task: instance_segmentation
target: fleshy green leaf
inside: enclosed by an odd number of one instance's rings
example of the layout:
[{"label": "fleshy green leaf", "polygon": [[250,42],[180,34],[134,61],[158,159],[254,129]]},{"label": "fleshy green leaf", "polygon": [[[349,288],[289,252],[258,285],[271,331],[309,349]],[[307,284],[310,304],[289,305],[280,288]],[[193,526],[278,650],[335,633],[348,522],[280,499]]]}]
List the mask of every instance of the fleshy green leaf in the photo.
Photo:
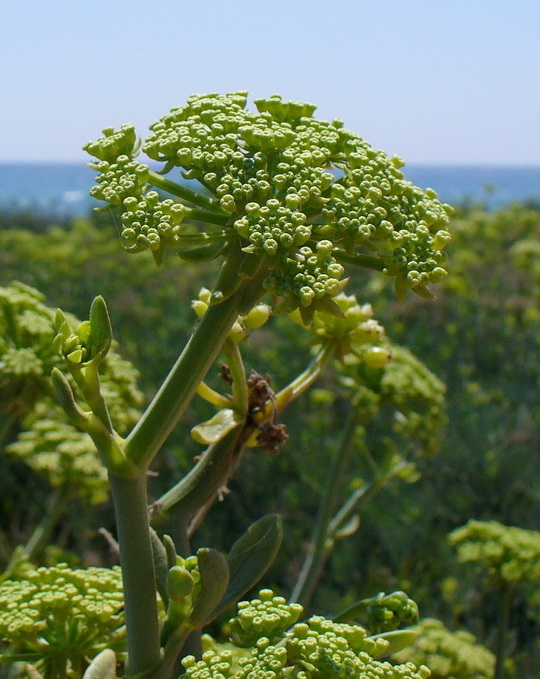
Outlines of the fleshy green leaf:
[{"label": "fleshy green leaf", "polygon": [[212,418],[205,422],[196,426],[191,430],[192,436],[196,441],[204,445],[208,445],[216,443],[222,439],[239,424],[239,419],[236,413],[231,409],[222,409],[215,414]]},{"label": "fleshy green leaf", "polygon": [[152,549],[152,554],[156,579],[156,587],[165,607],[168,605],[167,581],[167,577],[169,569],[167,550],[157,534],[153,529],[150,529],[150,533]]},{"label": "fleshy green leaf", "polygon": [[233,545],[227,558],[230,575],[229,585],[223,597],[212,614],[214,618],[225,609],[237,601],[258,582],[271,565],[277,553],[281,543],[283,532],[281,518],[278,514],[270,514],[253,523],[248,529]]},{"label": "fleshy green leaf", "polygon": [[197,555],[201,589],[194,606],[189,622],[192,629],[198,629],[214,617],[213,611],[218,603],[222,598],[227,588],[229,581],[229,568],[226,558],[216,550],[207,548],[198,549]]}]

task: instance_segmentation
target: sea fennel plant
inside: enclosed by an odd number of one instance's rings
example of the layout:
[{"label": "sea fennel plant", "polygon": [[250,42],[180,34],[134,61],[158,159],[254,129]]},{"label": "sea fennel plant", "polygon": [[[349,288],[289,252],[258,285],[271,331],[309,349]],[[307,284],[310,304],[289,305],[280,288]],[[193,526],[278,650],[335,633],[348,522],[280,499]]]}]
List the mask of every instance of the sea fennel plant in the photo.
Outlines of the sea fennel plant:
[{"label": "sea fennel plant", "polygon": [[[163,679],[173,676],[176,660],[191,649],[198,655],[196,632],[253,586],[267,568],[279,545],[280,527],[277,517],[264,517],[233,545],[227,559],[213,549],[202,549],[192,556],[188,539],[234,471],[247,445],[274,450],[287,438],[276,416],[311,384],[331,358],[352,353],[376,363],[379,333],[367,332],[347,344],[331,333],[322,339],[308,368],[284,388],[275,393],[266,379],[256,374],[246,375],[240,347],[249,330],[263,324],[271,314],[297,312],[303,325],[311,325],[318,314],[340,318],[347,316],[339,296],[347,283],[346,266],[363,266],[393,278],[399,299],[408,289],[430,298],[429,284],[445,278],[443,249],[449,238],[446,228],[450,211],[430,190],[422,191],[404,179],[399,158],[389,158],[335,121],[328,123],[315,119],[313,105],[283,100],[277,96],[255,102],[257,112],[246,109],[246,93],[241,93],[195,96],[154,124],[142,148],[150,160],[164,164],[159,171],[137,159],[140,145],[132,126],[105,129],[102,137],[84,148],[97,159],[92,166],[99,173],[91,195],[108,203],[128,253],[150,250],[159,265],[169,250],[188,261],[222,260],[219,276],[193,303],[200,321],[159,390],[129,434],[121,435],[114,426],[100,376],[113,337],[105,301],[98,297],[92,305],[89,320],[76,327],[61,312],[57,314],[55,348],[64,358],[64,368],[53,370],[53,380],[63,408],[75,425],[91,437],[107,470],[115,512],[122,570],[127,638],[127,677]],[[233,672],[230,661],[217,655],[202,661],[184,659],[189,677],[215,676],[204,664],[208,661],[220,676],[346,677],[353,671],[361,676],[422,677],[426,672],[407,665],[398,670],[373,659],[391,643],[381,638],[365,644],[363,629],[314,618],[274,642],[263,635],[255,642],[254,659]],[[219,408],[214,418],[194,429],[195,439],[208,446],[190,472],[149,510],[146,485],[150,465],[196,393]],[[230,394],[219,394],[203,380],[221,350],[225,356]],[[174,542],[169,536],[159,537],[149,526],[173,506],[175,513]],[[111,655],[99,655],[88,671],[93,676],[111,676]]]}]

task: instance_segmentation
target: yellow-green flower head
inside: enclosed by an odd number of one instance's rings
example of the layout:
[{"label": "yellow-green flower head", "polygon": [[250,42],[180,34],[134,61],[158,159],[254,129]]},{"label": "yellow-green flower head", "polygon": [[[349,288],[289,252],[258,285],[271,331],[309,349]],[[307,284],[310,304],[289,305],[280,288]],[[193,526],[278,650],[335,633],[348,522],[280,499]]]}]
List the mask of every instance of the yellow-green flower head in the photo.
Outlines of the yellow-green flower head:
[{"label": "yellow-green flower head", "polygon": [[66,422],[64,412],[53,403],[42,401],[36,407],[35,411],[23,421],[24,430],[19,435],[16,441],[6,447],[6,452],[17,457],[41,476],[47,479],[52,486],[61,488],[68,497],[82,497],[86,501],[97,504],[105,501],[108,496],[108,483],[106,470],[99,460],[95,446],[89,435],[81,432]]},{"label": "yellow-green flower head", "polygon": [[249,601],[243,601],[238,604],[238,615],[229,622],[231,639],[236,645],[241,647],[254,646],[260,638],[265,637],[272,640],[280,636],[297,621],[303,610],[301,605],[293,603],[289,604],[284,597],[274,595],[272,589],[260,590],[259,598]]},{"label": "yellow-green flower head", "polygon": [[70,569],[65,563],[51,568],[41,568],[27,572],[22,580],[6,580],[0,586],[0,638],[9,644],[9,653],[36,653],[43,659],[42,664],[46,667],[49,662],[59,673],[62,666],[67,677],[73,662],[77,670],[106,647],[122,652],[125,645],[122,584],[120,568],[106,569],[100,568]]},{"label": "yellow-green flower head", "polygon": [[422,666],[418,668],[411,663],[396,665],[376,659],[388,646],[388,641],[368,637],[363,627],[337,623],[316,615],[303,623],[297,623],[285,630],[286,621],[297,617],[296,612],[285,612],[285,605],[279,600],[275,606],[269,604],[271,592],[263,596],[267,599],[267,606],[261,605],[263,597],[253,602],[243,602],[241,610],[255,614],[249,620],[254,622],[260,634],[267,625],[272,637],[253,635],[250,654],[239,658],[227,649],[220,653],[213,650],[206,651],[198,662],[192,655],[183,660],[188,679],[285,679],[289,677],[300,679],[348,679],[353,676],[365,679],[427,679],[430,670]]},{"label": "yellow-green flower head", "polygon": [[477,521],[471,520],[465,525],[453,531],[449,536],[450,543],[457,548],[458,558],[461,562],[478,564],[489,576],[497,580],[509,583],[516,583],[524,581],[540,583],[540,532],[522,529],[517,527],[507,526],[495,521]]},{"label": "yellow-green flower head", "polygon": [[431,679],[492,679],[495,666],[495,656],[490,650],[477,643],[473,635],[465,631],[451,632],[439,619],[423,619],[414,629],[419,633],[413,645],[401,651],[394,656],[399,662],[410,662],[427,665],[431,671]]},{"label": "yellow-green flower head", "polygon": [[[446,229],[451,209],[437,200],[433,190],[422,191],[406,180],[401,172],[402,161],[384,154],[344,127],[341,121],[324,122],[314,118],[315,105],[284,100],[277,95],[255,101],[256,112],[246,109],[246,92],[227,94],[196,95],[152,125],[142,149],[151,160],[165,163],[164,174],[176,181],[181,177],[196,181],[210,196],[209,205],[224,228],[215,238],[241,246],[245,253],[264,258],[270,272],[265,284],[270,293],[283,298],[290,308],[317,306],[318,300],[332,298],[342,290],[343,263],[354,263],[378,269],[395,278],[400,296],[408,287],[426,295],[426,285],[445,277],[443,249],[449,237]],[[122,219],[125,244],[133,251],[170,247],[182,251],[182,236],[192,233],[188,225],[177,222],[167,229],[155,225],[155,211],[163,212],[163,207],[147,197],[152,187],[152,177],[145,183],[147,167],[133,160],[135,143],[133,129],[127,126],[118,131],[107,129],[101,139],[86,145],[86,150],[102,161],[94,166],[101,173],[94,195],[132,215]]]}]

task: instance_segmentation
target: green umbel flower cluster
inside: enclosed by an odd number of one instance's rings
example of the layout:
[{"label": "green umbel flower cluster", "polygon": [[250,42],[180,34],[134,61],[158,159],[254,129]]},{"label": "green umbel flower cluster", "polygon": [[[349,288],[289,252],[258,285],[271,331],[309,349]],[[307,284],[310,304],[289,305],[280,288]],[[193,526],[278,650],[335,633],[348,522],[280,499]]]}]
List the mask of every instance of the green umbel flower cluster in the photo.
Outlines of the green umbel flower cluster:
[{"label": "green umbel flower cluster", "polygon": [[122,583],[120,569],[89,568],[72,570],[64,564],[49,568],[42,567],[26,573],[24,579],[4,581],[0,587],[0,638],[9,645],[3,656],[25,654],[30,662],[38,662],[38,667],[46,678],[51,667],[58,673],[64,670],[67,677],[73,669],[76,676],[82,667],[106,647],[122,653],[125,643]]},{"label": "green umbel flower cluster", "polygon": [[366,360],[362,361],[347,360],[338,366],[342,384],[365,402],[374,419],[379,411],[383,412],[391,408],[395,414],[391,421],[391,429],[385,424],[385,438],[391,434],[396,436],[402,451],[404,445],[416,453],[431,454],[435,452],[440,444],[442,432],[447,420],[445,401],[445,387],[441,380],[408,350],[387,340],[380,348],[389,354],[390,358],[381,369],[373,370],[373,365]]},{"label": "green umbel flower cluster", "polygon": [[[179,252],[196,242],[188,225],[181,222],[192,210],[165,204],[151,190],[153,186],[207,209],[206,222],[224,227],[222,231],[198,234],[202,245],[208,237],[241,247],[243,251],[264,260],[269,270],[264,287],[284,300],[284,310],[306,307],[338,294],[345,284],[343,263],[353,263],[378,269],[395,278],[397,292],[402,295],[408,287],[427,295],[426,285],[445,277],[443,249],[449,238],[446,229],[451,208],[440,203],[432,190],[423,191],[406,181],[400,170],[403,162],[369,146],[361,137],[343,128],[342,121],[324,122],[313,118],[314,105],[283,100],[278,95],[256,101],[257,113],[246,110],[247,94],[241,92],[223,95],[215,94],[190,96],[185,106],[175,108],[153,125],[143,148],[149,159],[165,163],[164,175],[178,168],[185,179],[196,180],[212,197],[189,198],[190,191],[148,170],[133,159],[137,152],[134,129],[127,125],[117,131],[108,128],[101,139],[84,147],[101,161],[93,166],[100,174],[92,195],[120,208],[124,242],[129,251],[149,249],[155,252],[171,246]],[[208,257],[214,256],[224,249],[208,248]]]},{"label": "green umbel flower cluster", "polygon": [[401,651],[394,656],[399,662],[410,662],[427,665],[431,671],[431,679],[492,679],[495,665],[495,656],[491,651],[477,643],[473,635],[465,631],[459,631],[453,632],[447,629],[441,621],[434,619],[424,619],[415,628],[418,633],[417,639],[412,646]]},{"label": "green umbel flower cluster", "polygon": [[104,502],[108,496],[108,484],[106,470],[98,459],[95,446],[89,435],[81,432],[65,421],[64,412],[59,408],[41,401],[32,414],[26,418],[23,424],[25,428],[16,441],[6,447],[6,452],[19,458],[41,476],[46,478],[53,487],[62,488],[68,497],[72,494],[94,504]]},{"label": "green umbel flower cluster", "polygon": [[0,410],[11,412],[23,415],[31,410],[37,400],[50,392],[49,377],[51,369],[59,361],[51,346],[54,333],[52,325],[53,311],[43,304],[44,297],[40,292],[21,283],[13,283],[0,289]]},{"label": "green umbel flower cluster", "polygon": [[272,590],[267,589],[259,591],[259,598],[249,601],[239,602],[237,616],[229,622],[231,641],[238,646],[243,647],[254,646],[259,638],[266,637],[272,641],[279,637],[297,621],[303,610],[302,606],[298,604],[287,604],[286,599],[280,596],[275,596]]},{"label": "green umbel flower cluster", "polygon": [[248,654],[240,655],[228,649],[220,651],[207,650],[199,662],[191,655],[183,660],[188,679],[310,679],[347,679],[351,677],[361,677],[365,679],[427,679],[430,671],[425,667],[418,668],[411,663],[396,665],[375,659],[384,652],[388,645],[386,640],[367,637],[367,633],[362,627],[336,623],[316,615],[305,622],[293,624],[303,611],[299,605],[288,604],[268,590],[263,590],[259,599],[241,604],[240,615],[231,622],[231,629],[236,631],[239,625],[246,630],[245,621],[253,622],[252,651]]},{"label": "green umbel flower cluster", "polygon": [[471,520],[465,525],[453,531],[449,536],[450,543],[457,548],[458,560],[465,563],[476,563],[491,577],[510,584],[522,581],[540,582],[540,532],[506,526],[495,521],[477,521]]}]

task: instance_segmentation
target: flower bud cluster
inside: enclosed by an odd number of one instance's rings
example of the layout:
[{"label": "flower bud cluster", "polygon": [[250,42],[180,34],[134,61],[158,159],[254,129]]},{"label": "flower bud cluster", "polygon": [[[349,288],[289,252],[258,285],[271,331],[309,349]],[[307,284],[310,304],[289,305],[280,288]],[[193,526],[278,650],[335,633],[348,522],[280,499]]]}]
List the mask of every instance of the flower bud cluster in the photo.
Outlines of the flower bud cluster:
[{"label": "flower bud cluster", "polygon": [[490,679],[494,676],[495,662],[495,656],[490,650],[477,643],[473,635],[465,631],[452,632],[438,619],[423,619],[415,628],[418,633],[417,639],[412,646],[402,650],[394,656],[399,662],[412,662],[416,664],[425,664],[430,667],[432,679],[469,679],[473,677],[477,679]]},{"label": "flower bud cluster", "polygon": [[238,646],[243,647],[254,646],[258,640],[264,637],[272,640],[280,636],[297,621],[303,610],[302,606],[294,603],[288,604],[285,598],[280,596],[275,596],[271,589],[260,590],[258,599],[238,603],[238,615],[229,622],[231,641]]},{"label": "flower bud cluster", "polygon": [[453,531],[449,537],[450,543],[457,548],[459,561],[466,563],[476,563],[486,571],[488,575],[499,581],[510,583],[516,583],[522,581],[540,582],[540,536],[539,532],[504,525],[495,521],[479,521],[471,520],[465,525]]},{"label": "flower bud cluster", "polygon": [[[348,296],[342,293],[333,298],[342,315],[336,315],[319,311],[315,313],[309,329],[314,335],[313,344],[318,345],[328,343],[336,343],[336,354],[341,360],[348,356],[350,363],[351,355],[373,367],[383,368],[391,358],[391,354],[386,346],[379,346],[384,342],[385,336],[384,328],[373,318],[373,310],[370,304],[360,305],[354,295]],[[303,325],[302,320],[298,311],[293,311],[290,316],[296,322]]]},{"label": "flower bud cluster", "polygon": [[127,157],[123,155],[117,158],[114,163],[102,161],[92,166],[100,173],[96,179],[97,186],[92,187],[90,194],[94,198],[107,202],[112,206],[120,206],[127,197],[139,197],[143,192],[144,187],[148,180],[149,167]]},{"label": "flower bud cluster", "polygon": [[[344,129],[341,121],[325,122],[314,119],[315,105],[282,100],[278,95],[255,101],[258,112],[247,111],[245,91],[225,95],[215,94],[190,96],[185,106],[174,109],[150,127],[151,133],[143,147],[149,158],[166,163],[167,172],[177,167],[185,178],[196,180],[214,195],[216,209],[229,216],[227,240],[237,242],[249,254],[267,258],[271,273],[265,285],[270,292],[287,297],[290,305],[310,307],[317,299],[336,296],[344,270],[337,262],[341,253],[351,258],[359,249],[377,253],[385,273],[397,279],[397,289],[415,288],[421,293],[427,284],[444,278],[442,251],[448,240],[446,227],[451,209],[437,201],[433,190],[423,191],[404,179],[400,169],[403,162],[371,147],[360,137]],[[126,188],[109,165],[102,176],[112,173],[110,181],[102,180],[94,195],[119,205],[145,175],[143,170],[131,168],[133,132],[123,128],[117,132],[106,130],[102,140],[86,146],[87,150],[108,163],[118,163],[112,149],[121,150],[126,157]],[[126,244],[134,250],[159,247],[158,239],[168,241],[159,228],[151,234],[134,227]],[[318,241],[332,244],[324,261],[314,265],[312,259],[319,258]],[[106,184],[112,198],[108,197],[102,184]],[[136,211],[148,209],[144,205],[137,205]],[[137,218],[136,223],[146,224],[146,220]],[[141,233],[146,239],[136,240]]]},{"label": "flower bud cluster", "polygon": [[396,591],[386,595],[382,592],[373,598],[367,608],[367,612],[372,622],[370,629],[374,632],[382,632],[395,629],[403,623],[410,625],[418,622],[418,607],[415,601],[409,598],[405,592],[401,591]]},{"label": "flower bud cluster", "polygon": [[[269,616],[268,629],[273,637],[252,635],[250,655],[240,656],[228,649],[220,653],[213,650],[206,651],[198,662],[193,656],[186,657],[183,661],[188,679],[246,679],[254,677],[261,679],[285,679],[292,676],[301,679],[347,679],[351,677],[362,677],[366,679],[427,679],[430,670],[423,666],[417,667],[411,663],[395,665],[375,659],[388,647],[388,640],[369,638],[362,627],[336,623],[322,617],[313,617],[303,623],[297,623],[285,630],[286,618],[297,620],[301,612],[285,613],[283,603],[277,602],[277,613],[274,606],[262,606],[262,598],[253,602],[243,602],[241,610],[248,611],[253,607],[255,618],[260,617],[253,629],[263,633],[265,625],[264,617]],[[265,592],[264,599],[281,599]]]},{"label": "flower bud cluster", "polygon": [[307,245],[300,248],[294,257],[287,257],[282,263],[280,267],[273,270],[267,278],[264,283],[267,290],[273,294],[284,298],[294,308],[300,303],[301,307],[310,307],[315,300],[325,297],[333,297],[340,293],[346,284],[347,280],[340,280],[344,272],[343,266],[337,262],[331,253],[331,242],[324,240],[317,243],[314,249]]},{"label": "flower bud cluster", "polygon": [[100,160],[112,163],[116,162],[119,157],[125,156],[129,159],[134,157],[137,153],[139,144],[137,138],[134,126],[127,123],[117,130],[111,127],[103,129],[103,136],[96,141],[89,141],[82,148],[93,156]]},{"label": "flower bud cluster", "polygon": [[168,636],[176,630],[189,625],[189,619],[192,614],[201,590],[201,578],[197,556],[191,556],[185,559],[177,555],[175,564],[170,567],[167,573],[166,583],[167,597],[167,605],[165,625],[162,631],[162,641],[166,643]]},{"label": "flower bud cluster", "polygon": [[168,244],[173,245],[181,231],[180,227],[185,215],[185,207],[181,204],[170,199],[160,200],[157,192],[151,191],[138,197],[128,197],[123,202],[124,211],[121,216],[122,226],[122,238],[124,247],[131,252],[138,252],[149,249],[154,251],[164,247]]},{"label": "flower bud cluster", "polygon": [[0,638],[9,643],[12,652],[21,653],[36,651],[42,656],[53,657],[57,654],[60,661],[69,658],[82,660],[92,658],[106,646],[115,650],[122,650],[125,643],[125,634],[123,628],[123,597],[121,571],[117,567],[110,569],[99,568],[71,569],[64,563],[50,568],[43,567],[27,572],[23,579],[4,581],[0,586]]}]

